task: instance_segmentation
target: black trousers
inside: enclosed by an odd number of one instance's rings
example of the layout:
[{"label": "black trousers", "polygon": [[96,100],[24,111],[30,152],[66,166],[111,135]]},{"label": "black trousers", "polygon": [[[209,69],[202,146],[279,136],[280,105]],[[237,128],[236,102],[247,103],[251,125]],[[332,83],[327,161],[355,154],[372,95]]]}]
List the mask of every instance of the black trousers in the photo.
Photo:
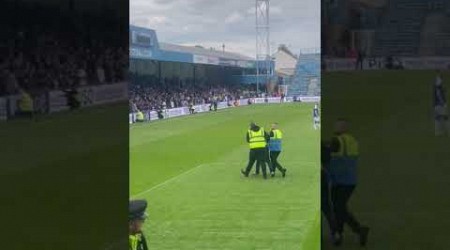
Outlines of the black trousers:
[{"label": "black trousers", "polygon": [[266,171],[267,153],[267,149],[265,148],[259,148],[255,149],[250,149],[249,156],[249,161],[245,171],[248,174],[251,170],[255,162],[256,162],[256,170],[258,173],[260,168],[261,169],[263,173],[264,176],[266,176]]},{"label": "black trousers", "polygon": [[347,205],[350,198],[356,186],[336,185],[337,186],[332,186],[331,191],[331,198],[333,206],[334,216],[335,214],[336,232],[343,233],[344,224],[347,224],[354,232],[359,233],[361,228],[360,224],[348,209]]},{"label": "black trousers", "polygon": [[327,221],[331,232],[331,234],[333,234],[337,231],[336,228],[336,224],[330,197],[330,185],[329,180],[326,176],[326,174],[322,172],[321,175],[321,209],[322,213]]},{"label": "black trousers", "polygon": [[278,161],[279,160],[277,160],[281,152],[282,151],[270,151],[270,157],[271,167],[271,171],[274,172],[276,168],[277,169],[281,172],[285,171],[284,170],[284,169]]}]

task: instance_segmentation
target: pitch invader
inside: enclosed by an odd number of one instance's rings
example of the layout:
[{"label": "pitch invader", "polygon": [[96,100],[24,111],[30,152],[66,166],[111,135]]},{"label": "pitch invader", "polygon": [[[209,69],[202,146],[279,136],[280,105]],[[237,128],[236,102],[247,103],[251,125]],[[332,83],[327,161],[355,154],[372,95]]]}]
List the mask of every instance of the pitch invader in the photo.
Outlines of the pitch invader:
[{"label": "pitch invader", "polygon": [[319,111],[318,104],[316,103],[313,110],[313,125],[315,130],[318,130],[316,129],[320,128],[320,116]]},{"label": "pitch invader", "polygon": [[434,87],[433,94],[434,113],[435,125],[435,135],[440,136],[444,134],[450,135],[450,125],[448,119],[448,114],[446,98],[446,91],[443,85],[443,79],[442,75],[440,71],[438,71]]}]

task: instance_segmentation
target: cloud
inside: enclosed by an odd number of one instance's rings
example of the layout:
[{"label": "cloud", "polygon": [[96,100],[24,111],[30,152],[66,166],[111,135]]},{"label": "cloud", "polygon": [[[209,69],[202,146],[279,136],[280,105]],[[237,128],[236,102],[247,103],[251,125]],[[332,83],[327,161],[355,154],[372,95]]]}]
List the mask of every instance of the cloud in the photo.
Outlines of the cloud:
[{"label": "cloud", "polygon": [[238,12],[234,12],[232,13],[225,18],[225,23],[227,24],[231,24],[239,22],[239,21],[243,20],[243,16]]},{"label": "cloud", "polygon": [[271,6],[270,9],[270,15],[279,15],[283,13],[283,9],[279,6]]},{"label": "cloud", "polygon": [[[224,42],[227,51],[239,53],[254,57],[255,51],[255,2],[251,0],[149,0],[130,0],[130,22],[139,26],[155,29],[157,33],[159,41],[168,43],[181,44],[196,44],[219,49]],[[284,0],[275,2],[270,6],[271,40],[272,51],[276,49],[279,44],[289,44],[293,52],[297,53],[302,48],[320,47],[320,1],[314,0]]]}]

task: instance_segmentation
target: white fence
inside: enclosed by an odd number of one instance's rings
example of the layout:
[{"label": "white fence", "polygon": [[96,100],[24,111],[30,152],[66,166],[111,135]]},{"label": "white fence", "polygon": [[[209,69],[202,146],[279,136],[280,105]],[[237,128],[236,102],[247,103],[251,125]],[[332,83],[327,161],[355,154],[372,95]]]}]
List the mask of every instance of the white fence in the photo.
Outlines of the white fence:
[{"label": "white fence", "polygon": [[[163,115],[164,119],[182,116],[189,115],[189,107],[180,107],[178,108],[168,109],[163,111]],[[271,97],[267,98],[255,98],[251,99],[252,104],[276,103],[280,103],[281,99],[278,97]],[[144,115],[145,120],[150,121],[158,120],[158,115],[156,111],[142,111]],[[296,99],[302,102],[320,102],[320,97],[304,96],[300,96]],[[210,104],[203,104],[201,105],[195,105],[194,107],[196,113],[201,113],[210,111]],[[219,102],[218,105],[218,109],[232,108],[236,106],[228,106],[227,102]],[[136,122],[136,113],[129,113],[129,123],[131,124]],[[240,99],[239,102],[239,106],[244,106],[248,105],[249,99]],[[287,102],[293,102],[295,98],[291,97],[286,97],[284,101]]]},{"label": "white fence", "polygon": [[[397,59],[401,62],[404,69],[422,70],[429,69],[450,69],[450,57],[399,57],[395,59]],[[325,67],[325,71],[348,71],[355,70],[356,63],[356,59],[348,58],[331,58],[329,59],[324,59]],[[384,68],[385,58],[365,58],[363,65],[363,70],[378,70]]]}]

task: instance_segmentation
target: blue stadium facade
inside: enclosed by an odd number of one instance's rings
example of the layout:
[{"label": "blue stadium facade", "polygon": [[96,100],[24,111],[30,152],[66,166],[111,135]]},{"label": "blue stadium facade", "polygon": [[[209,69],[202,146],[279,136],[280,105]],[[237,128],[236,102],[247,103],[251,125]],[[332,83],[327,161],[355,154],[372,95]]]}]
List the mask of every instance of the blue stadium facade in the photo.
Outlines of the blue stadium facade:
[{"label": "blue stadium facade", "polygon": [[[134,26],[130,26],[130,69],[131,73],[147,74],[152,75],[160,79],[170,77],[176,75],[191,81],[203,81],[212,80],[221,81],[225,84],[231,83],[238,84],[256,84],[257,80],[256,73],[257,62],[253,59],[245,56],[234,53],[213,50],[200,47],[193,47],[181,46],[172,44],[160,43],[155,30]],[[259,62],[260,74],[263,74],[269,70],[271,80],[275,78],[273,71],[275,62],[271,61],[268,66],[266,62]],[[259,75],[259,83],[265,82],[266,76]]]},{"label": "blue stadium facade", "polygon": [[[226,84],[256,84],[257,80],[256,69],[257,63],[259,63],[260,74],[259,77],[260,89],[264,91],[264,83],[269,82],[272,84],[284,84],[288,85],[288,95],[292,95],[315,96],[320,95],[320,51],[316,50],[312,51],[310,50],[301,52],[296,66],[295,73],[292,77],[281,79],[276,74],[274,70],[276,61],[266,62],[258,62],[253,59],[239,54],[208,49],[200,47],[190,47],[164,43],[159,42],[155,30],[133,26],[130,26],[130,73],[135,73],[139,75],[149,75],[153,77],[155,82],[170,82],[174,80],[176,82],[182,81],[191,84],[207,84],[211,82]],[[269,70],[269,80],[265,74]]]}]

